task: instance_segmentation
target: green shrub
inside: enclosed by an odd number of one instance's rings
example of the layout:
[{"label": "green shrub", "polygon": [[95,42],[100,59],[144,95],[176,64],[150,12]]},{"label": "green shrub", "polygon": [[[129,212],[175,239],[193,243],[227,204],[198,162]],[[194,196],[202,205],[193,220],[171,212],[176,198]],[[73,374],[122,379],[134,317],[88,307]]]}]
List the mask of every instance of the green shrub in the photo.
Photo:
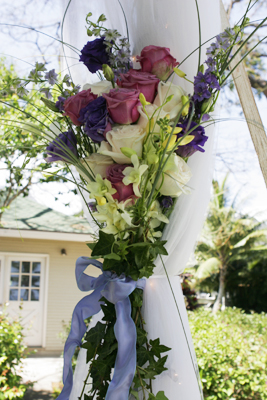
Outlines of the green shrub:
[{"label": "green shrub", "polygon": [[19,321],[10,321],[5,313],[1,313],[0,316],[0,400],[9,399],[9,400],[16,399],[20,399],[24,397],[24,392],[29,385],[25,385],[21,383],[22,377],[16,373],[21,363],[21,359],[24,357],[23,353],[26,348],[23,344],[23,339],[22,328]]},{"label": "green shrub", "polygon": [[205,399],[210,400],[220,399],[227,400],[240,399],[257,400],[263,400],[267,399],[267,314],[246,314],[239,309],[231,308],[225,308],[227,309],[214,315],[209,310],[201,309],[189,313],[189,320],[198,361]]}]

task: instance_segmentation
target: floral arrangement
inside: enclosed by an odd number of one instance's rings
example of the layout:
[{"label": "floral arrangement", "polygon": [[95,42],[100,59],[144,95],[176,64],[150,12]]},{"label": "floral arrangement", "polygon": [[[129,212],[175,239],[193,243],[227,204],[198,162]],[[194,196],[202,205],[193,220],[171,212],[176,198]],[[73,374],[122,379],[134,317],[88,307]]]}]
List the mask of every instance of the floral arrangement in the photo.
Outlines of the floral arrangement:
[{"label": "floral arrangement", "polygon": [[[44,64],[37,63],[27,79],[20,79],[12,82],[13,89],[23,100],[28,84],[39,85],[39,91],[46,96],[41,99],[47,108],[47,123],[42,123],[28,115],[23,129],[35,133],[38,146],[42,145],[47,161],[58,165],[46,172],[57,174],[62,164],[68,168],[82,195],[86,192],[92,201],[84,198],[94,222],[98,228],[98,235],[94,243],[88,243],[92,257],[79,257],[76,266],[76,279],[79,288],[84,291],[94,290],[79,302],[74,311],[71,330],[65,346],[64,387],[58,399],[65,400],[69,398],[73,383],[71,358],[78,344],[87,350],[88,373],[79,399],[128,399],[129,393],[137,399],[142,398],[161,400],[167,399],[163,391],[153,394],[153,379],[164,371],[169,349],[157,339],[148,341],[141,310],[145,278],[149,278],[153,273],[155,259],[167,254],[161,235],[178,197],[190,193],[189,183],[192,173],[186,161],[198,151],[203,153],[206,141],[205,126],[215,122],[210,115],[214,109],[221,87],[230,74],[229,68],[230,62],[246,42],[243,38],[243,29],[248,21],[245,15],[240,25],[220,33],[208,49],[205,65],[199,63],[190,94],[171,82],[174,74],[188,80],[179,63],[171,54],[170,49],[153,45],[145,47],[135,59],[141,68],[134,68],[128,38],[124,38],[115,30],[106,29],[104,25],[106,19],[103,14],[93,23],[90,12],[86,17],[88,35],[96,38],[87,43],[81,51],[80,60],[90,72],[98,75],[100,81],[93,85],[85,85],[82,90],[72,82],[69,74],[62,77],[53,70],[47,71]],[[84,320],[103,309],[103,319],[87,332]],[[103,271],[98,278],[90,277],[83,272],[90,263]],[[72,166],[79,172],[80,180],[76,182]]]}]

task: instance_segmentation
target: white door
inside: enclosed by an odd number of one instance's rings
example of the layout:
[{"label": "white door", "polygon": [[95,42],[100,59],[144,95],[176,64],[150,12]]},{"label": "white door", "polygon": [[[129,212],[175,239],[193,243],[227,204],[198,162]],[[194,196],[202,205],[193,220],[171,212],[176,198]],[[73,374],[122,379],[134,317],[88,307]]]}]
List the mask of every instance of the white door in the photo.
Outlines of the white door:
[{"label": "white door", "polygon": [[24,328],[25,342],[28,346],[42,346],[43,342],[45,314],[44,316],[45,292],[45,285],[46,267],[45,258],[31,255],[10,255],[5,258],[5,288],[4,293],[5,301],[8,305],[7,311],[10,317],[15,319],[19,319]]}]

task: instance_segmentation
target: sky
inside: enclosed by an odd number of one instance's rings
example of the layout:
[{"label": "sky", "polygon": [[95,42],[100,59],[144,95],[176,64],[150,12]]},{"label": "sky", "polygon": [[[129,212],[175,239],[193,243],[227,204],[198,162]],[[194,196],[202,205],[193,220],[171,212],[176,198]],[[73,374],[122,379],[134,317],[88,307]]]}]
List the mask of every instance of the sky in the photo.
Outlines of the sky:
[{"label": "sky", "polygon": [[[234,104],[237,100],[236,94],[228,92],[223,94],[220,101],[220,118],[228,121],[217,124],[216,132],[215,161],[214,179],[222,180],[226,173],[230,169],[228,181],[229,190],[228,195],[229,203],[236,197],[236,205],[240,211],[248,213],[262,220],[267,218],[267,191],[246,123],[241,113],[241,108]],[[43,59],[41,52],[45,51],[45,57],[49,69],[53,68],[57,70],[60,66],[60,44],[44,35],[38,35],[34,32],[11,26],[0,25],[0,34],[1,50],[7,62],[14,62],[20,75],[28,74],[32,67],[28,63],[32,64]],[[63,17],[60,2],[30,0],[0,0],[1,13],[0,20],[1,25],[7,23],[21,25],[33,26],[37,29],[48,34],[55,32],[60,33],[57,23]],[[68,196],[66,193],[71,184],[61,185],[55,183],[48,186],[34,185],[29,193],[35,200],[52,208],[70,215],[77,213],[81,210],[81,201],[74,195]],[[264,125],[267,126],[267,101],[265,97],[260,100],[256,99]],[[242,12],[237,4],[236,11],[233,15],[233,21],[238,20]],[[0,178],[0,185],[4,185],[4,175],[1,171]],[[71,203],[66,207],[62,204]],[[232,104],[229,103],[228,99],[232,100]],[[228,162],[223,162],[222,158]],[[63,193],[58,196],[58,192]],[[56,196],[59,200],[55,201]]]}]

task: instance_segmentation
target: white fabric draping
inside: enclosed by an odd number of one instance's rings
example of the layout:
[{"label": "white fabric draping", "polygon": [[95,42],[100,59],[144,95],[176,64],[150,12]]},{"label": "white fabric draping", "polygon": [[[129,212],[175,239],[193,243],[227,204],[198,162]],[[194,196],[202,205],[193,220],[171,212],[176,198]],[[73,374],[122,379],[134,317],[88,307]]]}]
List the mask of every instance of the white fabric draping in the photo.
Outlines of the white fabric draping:
[{"label": "white fabric draping", "polygon": [[[171,348],[167,364],[168,370],[153,382],[154,393],[163,389],[169,400],[199,400],[201,396],[197,383],[194,351],[178,274],[182,272],[189,258],[202,225],[209,199],[212,174],[212,155],[214,127],[210,126],[206,131],[209,139],[205,146],[205,153],[197,153],[188,161],[194,175],[188,185],[193,189],[190,195],[181,195],[171,216],[170,223],[166,226],[163,237],[167,242],[168,256],[164,257],[164,261],[179,310],[179,314],[160,258],[156,262],[156,276],[151,277],[147,282],[144,294],[144,303],[143,312],[149,339],[160,338],[161,342]],[[180,62],[198,46],[198,24],[195,0],[121,0],[128,24],[130,41],[133,55],[138,55],[143,47],[151,44],[169,47],[173,56]],[[63,40],[80,50],[88,40],[84,23],[85,15],[90,11],[95,19],[103,12],[108,19],[106,26],[117,30],[126,37],[126,28],[123,13],[117,0],[98,0],[92,1],[72,0],[66,13]],[[198,0],[201,22],[202,43],[220,33],[220,24],[219,0]],[[89,73],[83,65],[78,63],[77,55],[65,47],[65,52],[73,80],[77,84],[94,83],[98,78]],[[75,375],[75,385],[70,400],[76,400],[80,394],[86,368],[84,355],[82,351]],[[195,52],[180,68],[187,73],[188,79],[192,80],[197,71],[198,52]],[[182,86],[188,93],[192,93],[192,85],[176,76],[173,82]],[[201,63],[205,60],[206,44],[202,48]],[[61,0],[65,10],[70,0]],[[93,320],[101,318],[97,316]]]}]

